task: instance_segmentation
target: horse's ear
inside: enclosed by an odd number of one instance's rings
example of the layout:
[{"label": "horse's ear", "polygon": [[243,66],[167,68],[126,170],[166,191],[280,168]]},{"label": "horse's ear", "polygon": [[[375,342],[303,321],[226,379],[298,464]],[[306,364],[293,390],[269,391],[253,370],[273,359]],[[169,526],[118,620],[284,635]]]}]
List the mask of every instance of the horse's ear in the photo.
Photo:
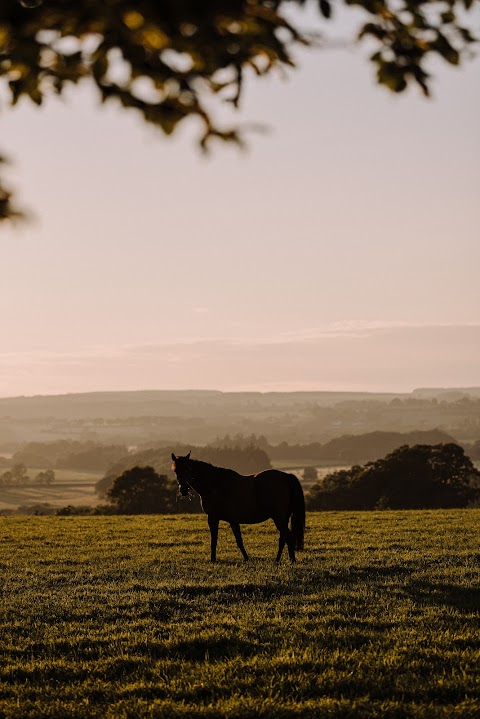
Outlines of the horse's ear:
[{"label": "horse's ear", "polygon": [[191,450],[190,450],[186,457],[188,459],[189,459],[191,454]]},{"label": "horse's ear", "polygon": [[173,452],[172,451],[171,457],[174,462],[176,462],[177,458]]}]

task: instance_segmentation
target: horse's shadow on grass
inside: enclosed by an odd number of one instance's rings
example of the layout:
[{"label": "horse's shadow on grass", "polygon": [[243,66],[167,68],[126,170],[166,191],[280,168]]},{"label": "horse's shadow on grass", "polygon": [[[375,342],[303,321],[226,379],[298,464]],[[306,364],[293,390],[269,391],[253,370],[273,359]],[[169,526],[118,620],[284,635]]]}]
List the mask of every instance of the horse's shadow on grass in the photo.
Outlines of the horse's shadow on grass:
[{"label": "horse's shadow on grass", "polygon": [[438,583],[428,582],[421,580],[411,582],[409,586],[405,588],[413,600],[418,604],[434,606],[442,606],[455,609],[461,613],[469,614],[474,613],[480,616],[480,587],[466,587],[454,584]]},{"label": "horse's shadow on grass", "polygon": [[375,565],[366,565],[362,566],[351,566],[332,569],[327,569],[318,573],[318,580],[329,586],[337,584],[347,583],[384,582],[383,580],[399,578],[411,574],[411,568],[404,565],[389,565],[385,566]]},{"label": "horse's shadow on grass", "polygon": [[194,661],[216,661],[236,657],[248,658],[258,652],[258,648],[253,642],[231,637],[221,637],[217,638],[209,637],[208,639],[196,638],[191,640],[179,641],[175,645],[165,647],[161,653],[166,657]]}]

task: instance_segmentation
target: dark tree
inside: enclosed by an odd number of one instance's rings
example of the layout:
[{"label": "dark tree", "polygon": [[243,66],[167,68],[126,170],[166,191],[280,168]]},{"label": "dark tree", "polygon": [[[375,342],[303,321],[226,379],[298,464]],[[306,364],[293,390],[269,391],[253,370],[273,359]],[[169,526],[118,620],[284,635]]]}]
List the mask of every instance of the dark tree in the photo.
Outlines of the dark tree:
[{"label": "dark tree", "polygon": [[[135,108],[148,121],[170,135],[183,118],[194,116],[202,125],[201,142],[204,147],[213,136],[227,141],[240,141],[237,128],[222,128],[213,118],[210,108],[215,97],[238,106],[246,70],[261,76],[276,68],[294,65],[292,52],[296,46],[311,44],[313,39],[301,32],[288,9],[307,5],[307,0],[167,0],[103,0],[99,3],[86,0],[2,0],[0,7],[0,75],[8,89],[11,105],[26,96],[39,106],[47,93],[61,93],[67,84],[90,78],[95,84],[103,101],[115,99],[125,108]],[[400,0],[394,3],[383,0],[342,0],[342,4],[363,10],[366,16],[358,38],[368,38],[378,82],[395,92],[402,92],[410,82],[417,83],[427,95],[429,75],[424,66],[430,56],[438,56],[457,66],[466,48],[476,39],[462,20],[478,0]],[[9,191],[0,180],[0,220],[18,215]],[[314,0],[321,14],[326,21],[332,17],[332,0]],[[128,71],[122,81],[115,79],[112,69],[121,57]],[[145,79],[149,84],[149,97],[145,96]]]},{"label": "dark tree", "polygon": [[307,496],[307,508],[311,510],[328,509],[342,509],[361,510],[379,508],[406,509],[464,507],[479,497],[478,484],[480,473],[458,445],[450,444],[403,446],[382,459],[367,464],[327,475],[323,481],[314,485]]},{"label": "dark tree", "polygon": [[316,467],[312,466],[306,466],[303,471],[303,477],[304,481],[311,483],[311,482],[315,482],[318,478],[318,473]]},{"label": "dark tree", "polygon": [[171,513],[175,496],[175,491],[172,484],[165,475],[158,475],[153,468],[148,466],[144,467],[137,466],[126,471],[116,479],[108,493],[108,499],[113,503],[120,514],[154,514]]},{"label": "dark tree", "polygon": [[0,477],[0,486],[10,486],[12,482],[13,476],[11,471],[7,470]]},{"label": "dark tree", "polygon": [[37,474],[34,479],[35,484],[51,485],[55,480],[55,472],[51,469],[47,469],[49,470],[42,471]]},{"label": "dark tree", "polygon": [[29,479],[27,472],[27,468],[25,464],[21,463],[17,463],[12,466],[11,471],[13,482],[20,485],[26,483]]}]

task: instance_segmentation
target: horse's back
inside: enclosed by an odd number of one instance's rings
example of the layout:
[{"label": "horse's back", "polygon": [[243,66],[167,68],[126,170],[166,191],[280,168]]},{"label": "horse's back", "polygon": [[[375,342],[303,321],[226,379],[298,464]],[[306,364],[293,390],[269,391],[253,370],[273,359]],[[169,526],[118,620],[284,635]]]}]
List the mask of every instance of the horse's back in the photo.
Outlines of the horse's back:
[{"label": "horse's back", "polygon": [[269,518],[269,514],[265,509],[257,491],[257,486],[255,475],[242,476],[238,475],[229,479],[215,494],[211,499],[211,510],[218,514],[219,518],[229,522],[244,523],[248,524],[262,522]]},{"label": "horse's back", "polygon": [[290,503],[292,481],[296,480],[294,475],[275,469],[268,469],[254,475],[255,489],[259,501],[263,506],[268,507],[271,516],[279,511],[279,508],[286,509]]},{"label": "horse's back", "polygon": [[279,470],[275,469],[264,470],[251,476],[254,477],[257,483],[266,484],[272,484],[277,486],[277,487],[281,484],[289,485],[291,478],[295,476],[295,475]]},{"label": "horse's back", "polygon": [[232,477],[222,486],[222,490],[216,494],[215,503],[219,518],[240,523],[256,523],[264,521],[286,511],[289,504],[291,475],[274,469],[270,469],[251,475],[239,475]]}]

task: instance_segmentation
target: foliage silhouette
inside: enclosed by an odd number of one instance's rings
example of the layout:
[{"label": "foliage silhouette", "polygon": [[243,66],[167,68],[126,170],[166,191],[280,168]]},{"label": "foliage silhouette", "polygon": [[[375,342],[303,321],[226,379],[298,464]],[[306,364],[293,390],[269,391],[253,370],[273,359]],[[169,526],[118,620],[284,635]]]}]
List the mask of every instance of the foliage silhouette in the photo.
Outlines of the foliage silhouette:
[{"label": "foliage silhouette", "polygon": [[172,511],[172,507],[175,497],[175,490],[166,476],[157,474],[152,467],[141,467],[137,466],[126,471],[116,479],[108,493],[108,498],[116,507],[119,514],[147,514],[168,513]]},{"label": "foliage silhouette", "polygon": [[[147,0],[105,0],[100,3],[82,0],[72,3],[60,0],[3,0],[0,12],[0,74],[8,88],[11,105],[26,96],[39,106],[47,94],[63,92],[66,85],[90,77],[98,89],[103,102],[114,98],[124,107],[138,110],[145,120],[170,135],[185,117],[197,117],[202,125],[201,145],[205,147],[212,138],[236,142],[242,141],[238,128],[223,128],[214,120],[210,109],[211,97],[238,106],[246,70],[262,76],[274,69],[294,65],[292,52],[296,46],[312,44],[313,39],[300,31],[288,11],[293,6],[305,6],[308,0],[167,0],[157,3]],[[465,50],[476,39],[461,19],[479,0],[401,0],[393,6],[385,0],[344,0],[344,5],[362,9],[369,17],[359,31],[359,39],[367,38],[374,51],[370,58],[376,67],[378,82],[394,92],[402,92],[410,82],[417,83],[427,96],[429,75],[424,66],[429,56],[439,56],[451,64],[458,65]],[[0,179],[0,220],[20,215],[11,200],[11,193]],[[332,15],[332,0],[317,0],[318,12],[328,21]],[[114,79],[112,70],[120,57],[128,71],[122,81]],[[149,81],[150,93],[147,99],[138,86]]]},{"label": "foliage silhouette", "polygon": [[311,488],[307,496],[307,509],[314,510],[336,509],[341,510],[446,508],[465,507],[480,496],[479,484],[480,473],[458,445],[450,444],[402,446],[384,458],[361,466],[356,465],[349,470],[342,470],[330,474]]},{"label": "foliage silhouette", "polygon": [[316,467],[312,466],[307,466],[304,468],[303,475],[303,480],[306,481],[311,482],[315,482],[318,478],[318,473]]}]

